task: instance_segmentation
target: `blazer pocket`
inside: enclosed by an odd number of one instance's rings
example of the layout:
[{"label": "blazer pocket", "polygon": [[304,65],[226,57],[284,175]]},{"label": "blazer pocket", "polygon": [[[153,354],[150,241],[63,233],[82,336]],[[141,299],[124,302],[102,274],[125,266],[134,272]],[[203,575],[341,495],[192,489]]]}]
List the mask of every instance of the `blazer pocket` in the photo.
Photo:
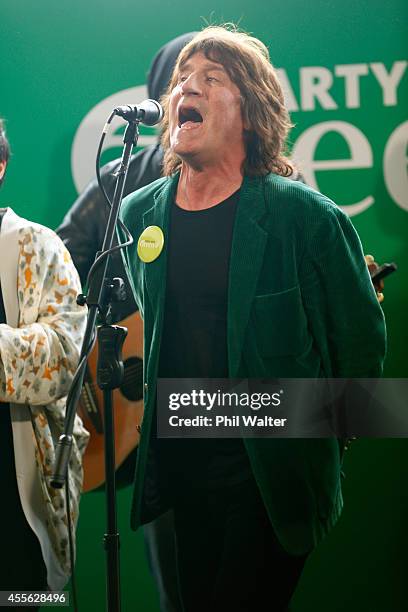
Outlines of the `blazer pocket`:
[{"label": "blazer pocket", "polygon": [[282,355],[299,355],[307,348],[308,338],[307,319],[303,307],[299,285],[290,289],[277,293],[255,296],[253,308],[256,339],[260,354],[264,357],[272,357]]}]

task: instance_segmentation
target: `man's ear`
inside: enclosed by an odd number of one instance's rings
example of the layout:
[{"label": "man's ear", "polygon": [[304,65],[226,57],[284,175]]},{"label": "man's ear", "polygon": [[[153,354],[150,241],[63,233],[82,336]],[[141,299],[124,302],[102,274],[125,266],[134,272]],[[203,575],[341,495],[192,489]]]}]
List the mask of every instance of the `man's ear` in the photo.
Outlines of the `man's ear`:
[{"label": "man's ear", "polygon": [[241,94],[240,98],[241,114],[243,128],[245,132],[247,132],[251,131],[252,127],[249,120],[245,115],[246,115],[244,108],[243,98]]},{"label": "man's ear", "polygon": [[250,123],[249,119],[248,119],[243,116],[242,115],[243,127],[244,131],[249,132],[252,130],[252,126]]},{"label": "man's ear", "polygon": [[0,161],[0,181],[1,183],[1,179],[2,180],[6,170],[7,162],[5,161]]}]

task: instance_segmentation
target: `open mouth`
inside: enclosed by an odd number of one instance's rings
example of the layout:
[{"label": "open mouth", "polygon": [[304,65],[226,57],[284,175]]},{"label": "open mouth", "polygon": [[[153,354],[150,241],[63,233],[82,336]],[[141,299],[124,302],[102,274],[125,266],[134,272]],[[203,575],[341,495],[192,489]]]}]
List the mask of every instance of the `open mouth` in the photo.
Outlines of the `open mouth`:
[{"label": "open mouth", "polygon": [[181,127],[188,123],[203,123],[203,117],[197,109],[193,107],[181,107],[179,110],[179,117],[178,126]]}]

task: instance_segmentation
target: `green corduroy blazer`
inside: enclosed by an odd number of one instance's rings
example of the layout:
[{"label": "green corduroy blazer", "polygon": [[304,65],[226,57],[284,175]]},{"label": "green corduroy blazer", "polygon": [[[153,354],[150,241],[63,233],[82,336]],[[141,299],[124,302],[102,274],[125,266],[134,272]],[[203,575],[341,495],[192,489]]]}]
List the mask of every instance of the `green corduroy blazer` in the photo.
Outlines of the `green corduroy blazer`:
[{"label": "green corduroy blazer", "polygon": [[[385,331],[384,318],[369,276],[360,241],[348,217],[326,197],[301,183],[272,174],[263,177],[244,177],[235,218],[229,272],[227,331],[229,377],[275,378],[340,377],[376,377],[381,375],[385,351]],[[337,439],[244,439],[254,474],[274,529],[284,548],[293,554],[303,554],[311,550],[337,521],[343,504],[340,481],[341,455]],[[128,249],[125,260],[137,303],[144,321],[144,347],[145,407],[135,478],[131,523],[135,530],[143,520],[143,487],[148,455],[148,448],[155,405],[156,385],[166,288],[167,239],[170,207],[175,197],[178,180],[177,176],[160,179],[130,195],[124,200],[121,217],[135,239]],[[138,238],[144,229],[153,224],[163,229],[165,244],[160,256],[151,263],[142,263],[136,252]]]}]

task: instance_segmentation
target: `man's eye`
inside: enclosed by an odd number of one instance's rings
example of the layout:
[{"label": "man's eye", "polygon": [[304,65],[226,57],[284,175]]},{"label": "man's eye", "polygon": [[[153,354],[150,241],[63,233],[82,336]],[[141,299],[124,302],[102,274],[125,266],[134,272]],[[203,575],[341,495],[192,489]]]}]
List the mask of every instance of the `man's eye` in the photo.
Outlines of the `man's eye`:
[{"label": "man's eye", "polygon": [[208,76],[207,79],[207,81],[212,82],[217,82],[218,80],[218,79],[214,77]]}]

